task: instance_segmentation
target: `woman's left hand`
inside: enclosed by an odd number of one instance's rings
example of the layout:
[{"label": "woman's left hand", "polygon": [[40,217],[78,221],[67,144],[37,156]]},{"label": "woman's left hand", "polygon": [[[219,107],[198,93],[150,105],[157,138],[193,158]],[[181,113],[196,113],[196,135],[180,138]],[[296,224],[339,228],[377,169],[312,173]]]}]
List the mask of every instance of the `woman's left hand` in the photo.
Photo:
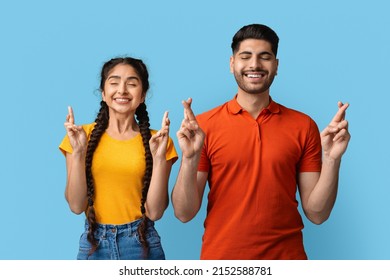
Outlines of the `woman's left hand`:
[{"label": "woman's left hand", "polygon": [[170,121],[168,117],[168,112],[166,111],[162,119],[162,124],[161,128],[156,134],[152,135],[152,136],[149,142],[151,152],[154,159],[161,158],[159,159],[164,159],[166,158],[166,154],[167,146],[169,135],[169,129]]}]

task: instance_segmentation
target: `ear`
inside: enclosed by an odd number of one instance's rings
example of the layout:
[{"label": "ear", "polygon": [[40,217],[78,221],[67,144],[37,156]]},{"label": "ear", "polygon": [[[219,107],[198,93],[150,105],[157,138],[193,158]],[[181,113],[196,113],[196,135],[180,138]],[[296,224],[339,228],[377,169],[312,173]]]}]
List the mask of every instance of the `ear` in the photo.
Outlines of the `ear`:
[{"label": "ear", "polygon": [[230,59],[230,72],[233,73],[234,73],[233,67],[234,65],[234,56],[231,56]]},{"label": "ear", "polygon": [[141,103],[144,103],[145,102],[146,94],[147,93],[144,93],[142,94]]},{"label": "ear", "polygon": [[278,73],[279,59],[276,59],[276,68],[275,77]]},{"label": "ear", "polygon": [[102,94],[102,99],[105,103],[106,102],[105,98],[105,94],[103,90],[101,94]]}]

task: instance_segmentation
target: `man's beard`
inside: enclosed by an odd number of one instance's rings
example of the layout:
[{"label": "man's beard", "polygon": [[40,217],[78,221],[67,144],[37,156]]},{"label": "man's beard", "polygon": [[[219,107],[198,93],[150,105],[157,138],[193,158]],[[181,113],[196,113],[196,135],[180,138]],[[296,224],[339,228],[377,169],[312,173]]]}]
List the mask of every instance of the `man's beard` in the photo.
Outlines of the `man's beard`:
[{"label": "man's beard", "polygon": [[249,82],[244,80],[245,76],[243,72],[238,73],[234,71],[234,76],[238,86],[240,89],[249,94],[260,94],[265,92],[269,89],[273,82],[275,75],[271,76],[270,77],[270,78],[259,84],[252,84]]}]

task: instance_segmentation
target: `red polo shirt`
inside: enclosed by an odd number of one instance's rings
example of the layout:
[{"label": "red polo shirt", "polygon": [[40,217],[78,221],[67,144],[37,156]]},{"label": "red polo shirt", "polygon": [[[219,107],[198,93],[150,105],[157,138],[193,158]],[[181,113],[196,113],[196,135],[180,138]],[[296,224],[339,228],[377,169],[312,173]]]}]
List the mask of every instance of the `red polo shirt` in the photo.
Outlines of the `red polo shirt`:
[{"label": "red polo shirt", "polygon": [[297,174],[301,172],[319,172],[321,168],[321,143],[317,126],[311,118],[300,112],[290,109],[271,101],[268,107],[262,111],[256,120],[238,104],[236,98],[212,110],[197,116],[200,127],[204,130],[206,137],[198,170],[209,172],[208,182],[210,188],[208,199],[207,216],[204,223],[205,229],[202,246],[201,259],[306,259],[302,237],[303,222],[297,208],[298,204],[296,199],[297,183]]}]

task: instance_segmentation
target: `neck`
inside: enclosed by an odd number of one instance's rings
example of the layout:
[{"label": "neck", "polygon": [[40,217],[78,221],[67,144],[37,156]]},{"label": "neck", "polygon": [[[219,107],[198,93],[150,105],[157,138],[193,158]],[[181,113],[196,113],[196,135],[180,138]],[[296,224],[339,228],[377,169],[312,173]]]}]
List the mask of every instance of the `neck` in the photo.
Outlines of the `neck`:
[{"label": "neck", "polygon": [[237,101],[240,106],[246,111],[255,119],[257,119],[257,118],[263,109],[267,107],[269,105],[270,101],[269,91],[264,92],[259,94],[250,94],[240,91],[239,90],[237,97]]},{"label": "neck", "polygon": [[106,130],[107,133],[112,137],[119,140],[124,140],[129,139],[133,137],[139,133],[139,128],[137,123],[134,117],[134,115],[130,116],[120,116],[116,115],[112,116],[110,115],[108,126]]}]

